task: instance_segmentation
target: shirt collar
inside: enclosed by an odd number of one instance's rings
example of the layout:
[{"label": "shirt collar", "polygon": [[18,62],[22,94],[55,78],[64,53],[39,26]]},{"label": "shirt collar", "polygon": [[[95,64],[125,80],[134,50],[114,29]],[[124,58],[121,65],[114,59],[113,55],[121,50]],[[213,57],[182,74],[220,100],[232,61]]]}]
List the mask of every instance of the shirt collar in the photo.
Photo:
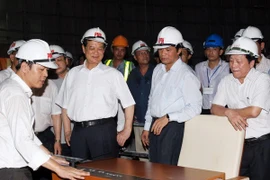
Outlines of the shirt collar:
[{"label": "shirt collar", "polygon": [[[105,69],[102,62],[99,62],[99,64],[91,70],[97,70],[95,69],[100,70],[104,70]],[[88,70],[89,72],[89,70],[86,66],[86,62],[88,60],[85,60],[85,62],[81,65],[80,70]]]},{"label": "shirt collar", "polygon": [[[183,64],[182,60],[180,58],[177,60],[176,61],[172,66],[169,71],[178,71],[178,70]],[[162,66],[163,71],[167,72],[166,71],[166,67],[163,63]]]},{"label": "shirt collar", "polygon": [[11,75],[11,79],[15,80],[22,88],[24,92],[29,96],[27,97],[31,97],[32,95],[32,91],[30,87],[16,74],[15,73]]}]

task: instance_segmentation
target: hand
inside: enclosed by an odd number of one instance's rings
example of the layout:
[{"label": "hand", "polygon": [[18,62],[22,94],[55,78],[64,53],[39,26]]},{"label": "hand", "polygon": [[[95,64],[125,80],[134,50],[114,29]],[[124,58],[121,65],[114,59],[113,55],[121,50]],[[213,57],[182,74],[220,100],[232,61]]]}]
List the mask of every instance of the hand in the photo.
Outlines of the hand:
[{"label": "hand", "polygon": [[151,131],[152,132],[156,135],[160,135],[161,132],[164,127],[168,124],[169,120],[166,116],[166,115],[156,120],[152,126]]},{"label": "hand", "polygon": [[126,141],[130,136],[131,132],[131,129],[129,128],[125,128],[125,129],[118,133],[117,136],[117,141],[120,146],[124,146],[124,145]]},{"label": "hand", "polygon": [[245,130],[246,128],[247,126],[248,128],[248,122],[247,124],[246,118],[243,117],[239,115],[239,114],[236,110],[230,109],[229,109],[225,111],[225,114],[228,118],[230,122],[236,131],[238,130],[242,131],[240,130]]},{"label": "hand", "polygon": [[71,131],[67,131],[66,133],[65,131],[65,140],[68,146],[70,146],[70,145]]},{"label": "hand", "polygon": [[64,159],[64,158],[52,155],[54,156],[50,157],[59,164],[62,165],[69,165],[69,162]]},{"label": "hand", "polygon": [[56,172],[61,178],[73,180],[80,179],[86,179],[83,177],[87,176],[90,176],[90,173],[88,172],[86,172],[82,170],[76,169],[72,167],[68,166],[60,166],[60,167]]},{"label": "hand", "polygon": [[141,140],[143,144],[145,147],[149,146],[149,131],[143,130],[142,134],[141,135]]},{"label": "hand", "polygon": [[61,155],[61,152],[62,150],[60,141],[56,141],[54,144],[54,154]]}]

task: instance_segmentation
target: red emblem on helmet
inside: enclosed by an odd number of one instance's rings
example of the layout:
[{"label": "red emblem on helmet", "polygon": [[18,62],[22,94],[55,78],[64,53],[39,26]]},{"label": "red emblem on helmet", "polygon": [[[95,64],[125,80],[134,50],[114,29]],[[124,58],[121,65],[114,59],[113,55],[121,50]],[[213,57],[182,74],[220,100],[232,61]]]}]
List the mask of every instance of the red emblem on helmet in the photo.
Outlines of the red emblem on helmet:
[{"label": "red emblem on helmet", "polygon": [[54,50],[51,50],[51,53],[54,53]]},{"label": "red emblem on helmet", "polygon": [[49,59],[53,58],[52,57],[52,53],[47,53],[48,60]]},{"label": "red emblem on helmet", "polygon": [[159,44],[164,44],[164,38],[159,38],[158,41]]},{"label": "red emblem on helmet", "polygon": [[147,46],[143,43],[139,45],[141,46],[139,47],[143,47]]},{"label": "red emblem on helmet", "polygon": [[102,37],[102,34],[99,32],[95,32],[94,36],[97,37]]}]

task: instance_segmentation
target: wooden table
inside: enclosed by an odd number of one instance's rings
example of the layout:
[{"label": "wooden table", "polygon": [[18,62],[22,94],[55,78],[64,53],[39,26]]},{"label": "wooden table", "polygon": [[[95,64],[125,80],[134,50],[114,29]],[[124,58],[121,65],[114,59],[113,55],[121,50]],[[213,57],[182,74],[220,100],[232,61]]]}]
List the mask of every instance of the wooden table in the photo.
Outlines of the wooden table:
[{"label": "wooden table", "polygon": [[[98,170],[125,175],[138,177],[146,179],[171,180],[215,180],[218,178],[225,179],[225,173],[212,171],[202,170],[190,168],[181,167],[169,165],[139,161],[120,158],[115,158],[113,159],[101,160],[80,164],[76,168],[92,168]],[[102,180],[109,179],[111,178],[106,178],[94,176],[89,176],[91,177],[87,177],[87,180]],[[58,180],[60,179],[53,173],[53,180]],[[124,179],[123,177],[118,179]]]}]

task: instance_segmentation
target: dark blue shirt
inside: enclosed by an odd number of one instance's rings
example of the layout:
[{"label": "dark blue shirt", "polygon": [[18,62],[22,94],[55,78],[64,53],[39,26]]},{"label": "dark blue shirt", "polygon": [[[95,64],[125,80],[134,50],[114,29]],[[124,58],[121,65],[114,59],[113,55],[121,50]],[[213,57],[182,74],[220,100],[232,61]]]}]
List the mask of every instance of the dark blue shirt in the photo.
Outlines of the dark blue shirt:
[{"label": "dark blue shirt", "polygon": [[148,69],[145,75],[143,76],[140,71],[139,67],[137,67],[131,71],[131,72],[128,78],[127,83],[134,99],[136,103],[135,107],[135,111],[134,116],[135,122],[142,124],[143,123],[144,125],[145,121],[145,115],[147,110],[148,102],[148,98],[150,93],[152,77],[153,71],[155,67],[154,65],[150,64]]}]

